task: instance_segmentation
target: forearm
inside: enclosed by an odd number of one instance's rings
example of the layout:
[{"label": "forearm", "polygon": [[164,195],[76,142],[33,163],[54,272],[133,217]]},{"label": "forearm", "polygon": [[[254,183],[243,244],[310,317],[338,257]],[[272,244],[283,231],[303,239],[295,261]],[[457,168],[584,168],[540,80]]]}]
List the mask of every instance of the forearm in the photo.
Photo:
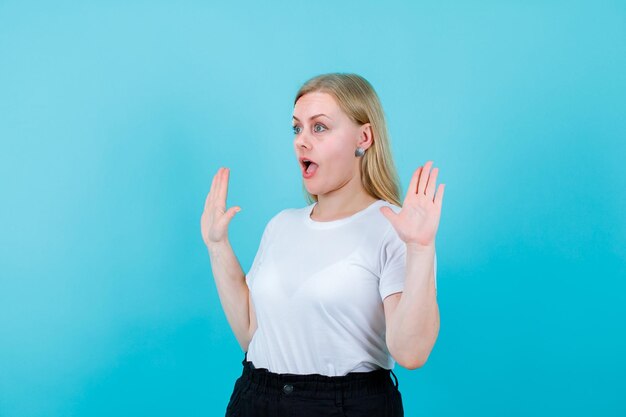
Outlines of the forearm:
[{"label": "forearm", "polygon": [[393,321],[388,325],[390,351],[392,351],[397,360],[402,362],[403,366],[412,369],[422,366],[426,361],[436,341],[439,330],[439,315],[434,278],[434,262],[435,250],[434,246],[422,247],[407,246],[406,276],[404,289],[393,316]]},{"label": "forearm", "polygon": [[227,319],[242,349],[246,352],[250,341],[250,323],[249,300],[249,290],[245,281],[245,274],[228,240],[221,243],[212,245],[207,247],[210,258],[212,270],[221,304]]}]

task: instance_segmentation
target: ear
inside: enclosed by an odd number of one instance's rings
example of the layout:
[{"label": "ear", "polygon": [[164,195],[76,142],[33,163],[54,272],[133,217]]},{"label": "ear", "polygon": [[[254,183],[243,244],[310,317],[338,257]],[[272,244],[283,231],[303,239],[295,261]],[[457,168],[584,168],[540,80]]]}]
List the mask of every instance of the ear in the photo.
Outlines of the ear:
[{"label": "ear", "polygon": [[373,135],[373,131],[370,123],[366,123],[360,126],[359,133],[359,140],[357,146],[362,148],[366,150],[373,145],[374,141]]}]

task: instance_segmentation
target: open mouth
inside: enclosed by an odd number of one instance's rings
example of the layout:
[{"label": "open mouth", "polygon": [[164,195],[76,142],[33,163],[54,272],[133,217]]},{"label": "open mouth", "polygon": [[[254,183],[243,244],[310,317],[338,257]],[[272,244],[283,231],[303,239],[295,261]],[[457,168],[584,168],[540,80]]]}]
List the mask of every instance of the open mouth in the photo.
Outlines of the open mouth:
[{"label": "open mouth", "polygon": [[301,162],[303,169],[303,175],[307,176],[312,176],[316,171],[318,167],[318,164],[311,160],[306,158],[301,158]]}]

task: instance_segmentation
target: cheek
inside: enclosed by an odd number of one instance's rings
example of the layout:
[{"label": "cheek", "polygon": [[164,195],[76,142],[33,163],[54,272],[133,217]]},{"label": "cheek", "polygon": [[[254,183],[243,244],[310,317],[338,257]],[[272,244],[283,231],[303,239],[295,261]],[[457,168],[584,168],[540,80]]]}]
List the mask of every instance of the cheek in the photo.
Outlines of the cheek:
[{"label": "cheek", "polygon": [[354,160],[354,156],[351,155],[350,150],[345,147],[336,148],[329,152],[327,160],[331,172],[338,175],[343,176],[350,175],[354,169],[353,164]]},{"label": "cheek", "polygon": [[325,149],[326,153],[328,159],[336,162],[345,161],[347,151],[346,147],[337,141],[337,143],[332,144]]}]

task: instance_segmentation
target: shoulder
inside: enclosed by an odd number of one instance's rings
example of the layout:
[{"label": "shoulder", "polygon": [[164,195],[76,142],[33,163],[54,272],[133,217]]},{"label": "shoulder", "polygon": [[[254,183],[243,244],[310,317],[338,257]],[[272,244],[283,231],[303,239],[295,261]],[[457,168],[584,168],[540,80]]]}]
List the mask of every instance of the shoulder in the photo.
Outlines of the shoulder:
[{"label": "shoulder", "polygon": [[399,213],[401,210],[401,206],[399,206],[390,202],[383,200],[381,200],[381,207],[385,206],[391,208],[395,213]]},{"label": "shoulder", "polygon": [[379,219],[382,225],[381,232],[381,249],[392,247],[397,249],[403,246],[403,242],[398,235],[395,229],[389,220],[385,217],[381,211],[382,207],[386,207],[390,208],[393,212],[397,214],[401,211],[402,207],[392,203],[386,201],[382,201],[380,206],[378,210]]},{"label": "shoulder", "polygon": [[383,200],[379,200],[378,206],[374,214],[374,220],[376,224],[377,222],[378,229],[382,236],[386,238],[390,238],[391,231],[395,231],[389,220],[386,218],[382,211],[384,207],[390,208],[393,212],[397,214],[401,211],[401,207],[390,202]]},{"label": "shoulder", "polygon": [[274,223],[290,221],[302,216],[310,206],[306,206],[299,208],[286,208],[281,210],[274,215],[269,221]]},{"label": "shoulder", "polygon": [[281,210],[275,214],[270,218],[268,222],[267,227],[273,229],[281,227],[285,227],[284,226],[300,220],[302,216],[304,216],[307,210],[311,208],[309,206],[298,208],[286,208]]}]

